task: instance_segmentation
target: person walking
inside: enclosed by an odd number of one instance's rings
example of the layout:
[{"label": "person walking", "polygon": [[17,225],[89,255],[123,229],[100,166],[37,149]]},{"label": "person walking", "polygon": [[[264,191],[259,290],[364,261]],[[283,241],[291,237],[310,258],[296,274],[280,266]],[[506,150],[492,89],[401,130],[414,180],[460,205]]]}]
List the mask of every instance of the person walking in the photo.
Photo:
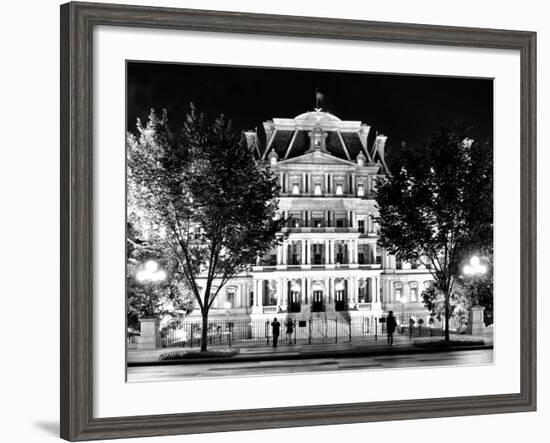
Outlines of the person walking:
[{"label": "person walking", "polygon": [[393,311],[389,311],[388,316],[386,320],[387,340],[389,345],[393,346],[393,337],[397,326],[397,322],[395,316],[393,315]]},{"label": "person walking", "polygon": [[294,331],[294,323],[292,319],[290,317],[286,322],[286,333],[289,345],[292,344],[292,335]]},{"label": "person walking", "polygon": [[409,339],[413,338],[412,337],[414,324],[415,324],[415,320],[411,317],[410,316],[409,323]]},{"label": "person walking", "polygon": [[277,319],[276,316],[271,324],[272,328],[273,345],[273,349],[277,347],[278,339],[280,332],[280,328],[281,324]]}]

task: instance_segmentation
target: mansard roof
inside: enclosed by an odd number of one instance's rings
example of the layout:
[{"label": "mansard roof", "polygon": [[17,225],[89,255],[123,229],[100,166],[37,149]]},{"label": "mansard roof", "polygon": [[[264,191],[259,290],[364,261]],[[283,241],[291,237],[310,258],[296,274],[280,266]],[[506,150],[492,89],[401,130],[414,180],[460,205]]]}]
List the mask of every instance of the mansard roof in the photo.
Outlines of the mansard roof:
[{"label": "mansard roof", "polygon": [[363,155],[368,163],[375,163],[380,161],[387,172],[383,154],[386,137],[377,134],[373,147],[369,150],[367,143],[370,126],[359,121],[345,121],[330,113],[317,108],[315,110],[303,113],[293,118],[274,118],[263,123],[265,134],[265,144],[261,147],[256,131],[249,131],[245,134],[249,145],[260,159],[267,160],[270,152],[276,152],[279,162],[302,156],[313,149],[313,138],[318,139],[320,144],[318,149],[329,155],[343,160],[355,162],[359,154]]}]

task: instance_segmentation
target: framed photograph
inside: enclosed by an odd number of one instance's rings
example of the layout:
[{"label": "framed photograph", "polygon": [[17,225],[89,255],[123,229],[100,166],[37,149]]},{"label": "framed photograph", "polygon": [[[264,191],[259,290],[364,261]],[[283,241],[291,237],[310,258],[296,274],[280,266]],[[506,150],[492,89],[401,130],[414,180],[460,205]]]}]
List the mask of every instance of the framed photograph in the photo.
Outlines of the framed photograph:
[{"label": "framed photograph", "polygon": [[536,34],[530,32],[70,2],[61,8],[61,437],[69,441],[212,432],[527,411],[536,409],[536,118]]}]

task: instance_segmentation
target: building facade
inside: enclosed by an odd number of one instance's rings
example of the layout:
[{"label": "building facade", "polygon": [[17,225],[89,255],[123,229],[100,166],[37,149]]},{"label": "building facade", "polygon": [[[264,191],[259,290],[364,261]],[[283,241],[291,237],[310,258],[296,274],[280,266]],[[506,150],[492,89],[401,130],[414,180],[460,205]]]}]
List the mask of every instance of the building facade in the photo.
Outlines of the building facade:
[{"label": "building facade", "polygon": [[[211,309],[209,318],[254,319],[271,319],[277,315],[305,318],[324,313],[349,316],[371,314],[379,317],[389,310],[396,312],[419,312],[425,309],[421,301],[422,288],[432,279],[429,270],[413,263],[398,262],[378,245],[379,227],[376,222],[377,208],[374,193],[378,179],[389,172],[384,157],[386,136],[376,134],[370,148],[368,144],[370,127],[359,121],[343,121],[328,112],[317,109],[292,118],[277,118],[264,122],[265,143],[260,143],[257,131],[250,131],[245,134],[248,146],[261,161],[269,162],[273,172],[278,176],[281,189],[279,209],[287,222],[284,231],[287,235],[283,243],[251,265],[248,271],[230,280],[220,292]],[[196,309],[194,315],[201,315]]]}]

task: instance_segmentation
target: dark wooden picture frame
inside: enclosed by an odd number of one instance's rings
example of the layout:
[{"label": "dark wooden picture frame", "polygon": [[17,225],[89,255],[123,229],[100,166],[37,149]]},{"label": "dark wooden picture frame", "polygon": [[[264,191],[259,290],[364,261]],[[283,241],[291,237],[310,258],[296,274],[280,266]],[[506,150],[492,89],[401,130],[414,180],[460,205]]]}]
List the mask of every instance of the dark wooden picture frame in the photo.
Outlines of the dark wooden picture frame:
[{"label": "dark wooden picture frame", "polygon": [[[526,411],[536,410],[536,33],[530,32],[302,17],[86,3],[69,3],[61,6],[61,321],[61,437],[71,441],[304,426]],[[456,46],[463,47],[519,50],[521,62],[521,163],[520,167],[521,205],[520,310],[521,330],[520,393],[507,394],[277,408],[126,417],[94,418],[93,413],[93,323],[92,319],[93,289],[93,181],[92,164],[93,154],[92,133],[93,105],[92,100],[93,28],[101,25],[110,26],[260,34],[283,36]]]}]

